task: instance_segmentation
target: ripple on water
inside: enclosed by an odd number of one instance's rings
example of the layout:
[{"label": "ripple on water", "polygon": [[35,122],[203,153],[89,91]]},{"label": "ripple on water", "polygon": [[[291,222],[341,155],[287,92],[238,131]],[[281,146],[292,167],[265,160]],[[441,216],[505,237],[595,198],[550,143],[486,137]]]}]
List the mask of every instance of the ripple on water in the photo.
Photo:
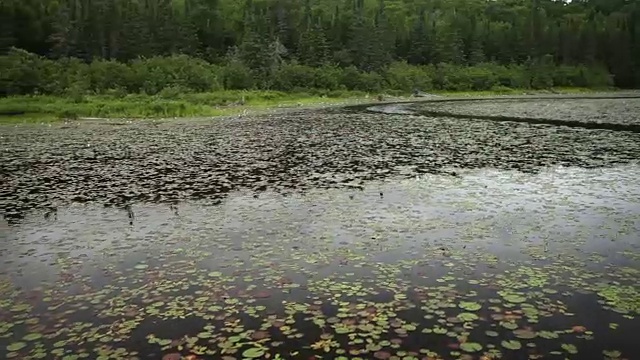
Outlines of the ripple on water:
[{"label": "ripple on water", "polygon": [[638,236],[640,232],[640,166],[622,166],[604,169],[550,168],[535,175],[494,169],[459,171],[459,176],[422,175],[415,178],[398,177],[366,184],[363,189],[315,189],[286,196],[268,191],[255,198],[247,192],[233,192],[216,207],[195,201],[181,202],[175,211],[164,205],[134,203],[135,222],[129,227],[126,211],[91,205],[76,205],[58,209],[58,219],[45,221],[35,212],[21,222],[1,229],[0,259],[3,296],[0,302],[0,352],[12,357],[80,355],[118,354],[122,357],[156,358],[174,352],[217,358],[224,352],[227,356],[251,358],[266,353],[301,359],[316,354],[370,358],[402,357],[459,358],[463,354],[485,354],[491,358],[548,355],[601,359],[604,351],[611,358],[631,358],[640,351],[633,335],[638,333],[640,262]]}]

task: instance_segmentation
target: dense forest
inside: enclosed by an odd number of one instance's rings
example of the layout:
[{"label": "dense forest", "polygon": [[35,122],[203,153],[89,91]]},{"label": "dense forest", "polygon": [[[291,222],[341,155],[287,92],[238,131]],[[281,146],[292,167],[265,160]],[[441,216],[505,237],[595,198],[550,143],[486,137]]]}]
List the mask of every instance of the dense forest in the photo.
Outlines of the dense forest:
[{"label": "dense forest", "polygon": [[371,0],[2,0],[0,7],[0,94],[57,93],[68,91],[103,91],[116,88],[129,92],[156,93],[169,86],[194,91],[204,91],[219,88],[237,89],[254,88],[288,90],[303,87],[379,90],[384,88],[473,90],[506,87],[597,86],[640,87],[640,0]]}]

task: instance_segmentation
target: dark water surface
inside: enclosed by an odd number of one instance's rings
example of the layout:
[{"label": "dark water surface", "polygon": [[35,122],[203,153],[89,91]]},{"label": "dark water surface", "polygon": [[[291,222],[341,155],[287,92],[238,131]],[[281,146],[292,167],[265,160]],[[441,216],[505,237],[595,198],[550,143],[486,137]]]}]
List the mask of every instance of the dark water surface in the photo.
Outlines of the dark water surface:
[{"label": "dark water surface", "polygon": [[[640,201],[640,134],[513,123],[395,115],[313,112],[244,119],[174,123],[98,124],[2,127],[2,209],[8,220],[0,225],[0,358],[37,359],[243,359],[247,358],[296,359],[635,359],[640,352]],[[130,222],[123,204],[129,202],[135,218]]]}]

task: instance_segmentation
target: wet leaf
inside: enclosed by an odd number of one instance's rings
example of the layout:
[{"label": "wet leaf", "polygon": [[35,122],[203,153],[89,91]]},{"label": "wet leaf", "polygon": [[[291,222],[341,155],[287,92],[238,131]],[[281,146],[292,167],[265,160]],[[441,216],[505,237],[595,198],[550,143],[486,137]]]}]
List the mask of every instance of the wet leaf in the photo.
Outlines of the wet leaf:
[{"label": "wet leaf", "polygon": [[520,330],[514,330],[513,332],[516,337],[522,339],[532,339],[536,337],[537,336],[536,333],[530,330],[518,329]]},{"label": "wet leaf", "polygon": [[11,344],[6,347],[7,351],[13,352],[18,351],[22,349],[27,346],[27,344],[23,342],[16,342]]},{"label": "wet leaf", "polygon": [[460,344],[460,349],[467,352],[477,352],[482,350],[483,348],[481,344],[477,343],[470,342],[467,342]]},{"label": "wet leaf", "polygon": [[473,302],[469,302],[463,301],[458,304],[459,307],[465,310],[470,311],[476,311],[481,309],[481,305],[477,303]]},{"label": "wet leaf", "polygon": [[501,344],[504,348],[512,350],[518,350],[522,348],[522,346],[520,342],[516,340],[504,340],[506,341],[502,341]]},{"label": "wet leaf", "polygon": [[32,333],[25,335],[23,338],[23,340],[28,341],[32,341],[37,340],[41,338],[42,338],[42,334],[38,333]]},{"label": "wet leaf", "polygon": [[242,356],[246,358],[256,358],[264,356],[265,353],[263,348],[250,348],[244,351],[243,350]]},{"label": "wet leaf", "polygon": [[577,354],[578,352],[578,350],[576,346],[571,344],[562,344],[561,347],[563,350],[570,354]]}]

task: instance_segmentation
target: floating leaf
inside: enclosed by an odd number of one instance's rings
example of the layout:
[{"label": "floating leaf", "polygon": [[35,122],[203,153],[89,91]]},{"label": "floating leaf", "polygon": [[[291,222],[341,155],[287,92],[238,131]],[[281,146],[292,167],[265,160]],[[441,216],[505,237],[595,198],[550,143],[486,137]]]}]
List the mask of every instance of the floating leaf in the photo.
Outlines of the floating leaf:
[{"label": "floating leaf", "polygon": [[462,314],[458,314],[457,317],[458,318],[463,321],[469,322],[470,321],[474,321],[480,318],[475,314],[473,313],[460,313]]},{"label": "floating leaf", "polygon": [[458,306],[461,308],[468,311],[476,311],[481,309],[481,305],[475,302],[469,302],[463,301],[458,304]]},{"label": "floating leaf", "polygon": [[516,340],[504,340],[506,341],[502,341],[501,344],[504,348],[512,350],[518,350],[522,348],[522,346],[520,342]]},{"label": "floating leaf", "polygon": [[502,297],[508,302],[513,303],[522,303],[526,301],[527,300],[526,297],[516,294],[507,294]]},{"label": "floating leaf", "polygon": [[555,332],[547,331],[540,331],[536,334],[540,337],[546,339],[556,339],[560,336]]},{"label": "floating leaf", "polygon": [[260,357],[264,356],[265,352],[263,348],[259,348],[255,347],[254,348],[250,348],[246,350],[242,353],[242,356],[246,358],[251,358],[251,359]]},{"label": "floating leaf", "polygon": [[485,333],[486,335],[491,337],[495,337],[499,336],[499,333],[495,331],[486,331]]},{"label": "floating leaf", "polygon": [[520,329],[516,330],[513,331],[513,332],[515,336],[521,339],[532,339],[536,337],[536,333],[530,330]]},{"label": "floating leaf", "polygon": [[42,334],[38,333],[32,333],[25,335],[23,338],[23,340],[28,341],[33,341],[42,338]]},{"label": "floating leaf", "polygon": [[613,359],[619,358],[622,354],[620,351],[616,350],[604,350],[603,353],[606,356]]},{"label": "floating leaf", "polygon": [[577,354],[578,352],[578,350],[576,346],[571,344],[562,344],[561,347],[564,350],[568,353],[571,354]]},{"label": "floating leaf", "polygon": [[182,355],[179,353],[171,353],[164,355],[162,358],[162,360],[178,360],[182,359]]},{"label": "floating leaf", "polygon": [[483,348],[481,344],[472,342],[466,342],[461,344],[460,345],[460,349],[467,352],[474,352],[481,351]]},{"label": "floating leaf", "polygon": [[436,327],[433,329],[433,333],[438,334],[445,334],[449,331],[448,330],[440,327]]},{"label": "floating leaf", "polygon": [[135,264],[134,269],[139,270],[143,270],[148,268],[149,266],[149,265],[142,263],[136,265]]},{"label": "floating leaf", "polygon": [[212,271],[214,272],[209,272],[208,275],[210,277],[221,277],[222,275],[222,273],[218,271]]},{"label": "floating leaf", "polygon": [[27,344],[23,342],[16,342],[7,346],[6,349],[11,352],[19,351],[20,350],[27,346]]},{"label": "floating leaf", "polygon": [[375,359],[384,360],[388,359],[392,356],[391,353],[384,351],[376,351],[373,355],[373,356]]},{"label": "floating leaf", "polygon": [[508,322],[504,321],[506,322],[501,322],[500,325],[505,328],[510,330],[514,330],[518,328],[518,326],[516,323],[512,322]]}]

